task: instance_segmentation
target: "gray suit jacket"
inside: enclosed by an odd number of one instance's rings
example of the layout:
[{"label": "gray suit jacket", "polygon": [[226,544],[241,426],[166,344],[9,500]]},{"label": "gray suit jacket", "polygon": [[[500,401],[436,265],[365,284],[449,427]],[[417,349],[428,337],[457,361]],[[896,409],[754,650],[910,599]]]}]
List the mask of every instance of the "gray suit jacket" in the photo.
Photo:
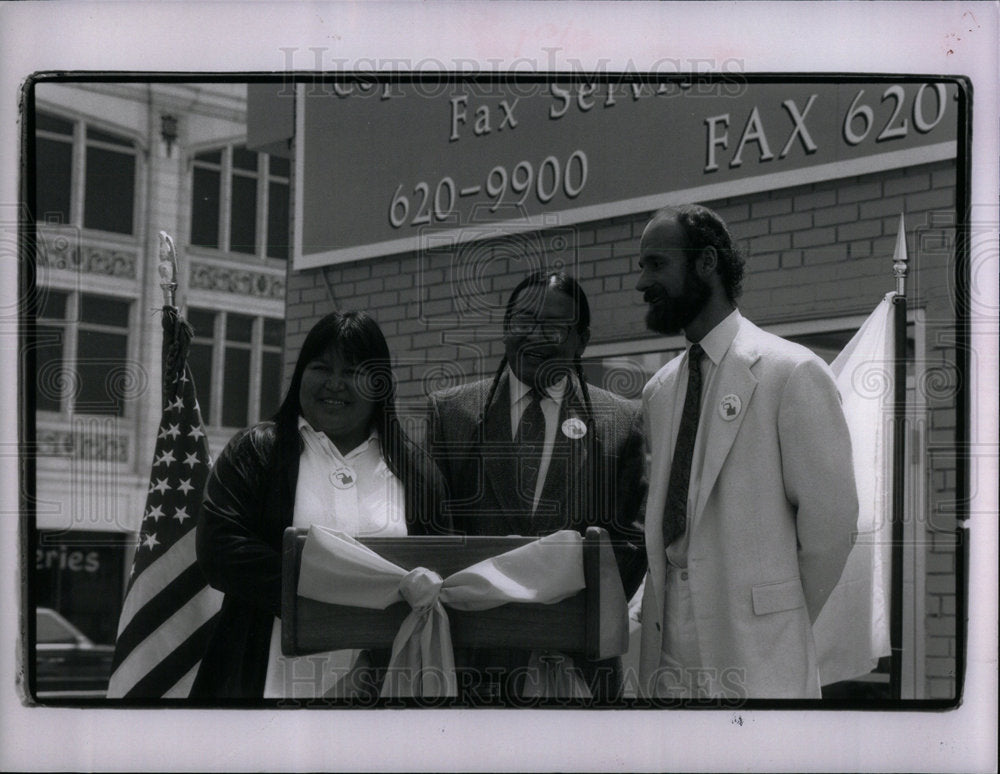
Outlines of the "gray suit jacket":
[{"label": "gray suit jacket", "polygon": [[[835,382],[826,364],[806,348],[773,335],[744,320],[716,375],[711,393],[707,395],[699,433],[706,433],[705,463],[690,525],[687,572],[701,662],[711,695],[732,698],[820,698],[820,683],[811,624],[838,581],[851,548],[858,511],[850,439]],[[684,357],[677,357],[662,368],[646,385],[643,395],[651,444],[650,518],[645,521],[649,571],[643,597],[640,690],[654,694],[661,647],[666,561],[661,524],[671,468],[671,410]]]}]

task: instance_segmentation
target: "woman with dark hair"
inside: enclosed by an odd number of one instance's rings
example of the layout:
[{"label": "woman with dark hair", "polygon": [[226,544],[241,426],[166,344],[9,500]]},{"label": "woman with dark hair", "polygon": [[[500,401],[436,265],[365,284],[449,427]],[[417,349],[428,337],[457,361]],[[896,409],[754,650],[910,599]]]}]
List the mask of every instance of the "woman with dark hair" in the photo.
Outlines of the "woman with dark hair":
[{"label": "woman with dark hair", "polygon": [[219,698],[310,698],[326,694],[351,667],[356,653],[343,651],[305,656],[300,664],[280,653],[281,539],[286,527],[319,524],[356,536],[397,536],[449,531],[441,519],[442,480],[434,464],[405,434],[395,413],[395,386],[387,343],[376,321],[364,312],[332,313],[319,320],[305,338],[284,400],[273,419],[237,433],[220,455],[207,482],[197,530],[197,558],[210,584],[226,593],[216,629],[197,676],[191,696]]}]

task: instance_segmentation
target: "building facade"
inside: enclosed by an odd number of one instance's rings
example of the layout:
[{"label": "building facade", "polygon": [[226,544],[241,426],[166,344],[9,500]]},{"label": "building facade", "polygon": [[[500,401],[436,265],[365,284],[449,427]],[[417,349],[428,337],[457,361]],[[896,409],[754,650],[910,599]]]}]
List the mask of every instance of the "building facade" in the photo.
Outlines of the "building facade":
[{"label": "building facade", "polygon": [[113,643],[144,506],[161,408],[161,290],[157,271],[159,231],[166,231],[175,242],[181,270],[177,300],[195,332],[190,354],[211,451],[215,454],[236,430],[271,414],[278,406],[288,248],[289,160],[246,150],[246,86],[231,83],[41,82],[35,87],[33,179],[37,233],[35,274],[37,305],[34,348],[35,466],[34,604],[55,609],[97,643]]}]

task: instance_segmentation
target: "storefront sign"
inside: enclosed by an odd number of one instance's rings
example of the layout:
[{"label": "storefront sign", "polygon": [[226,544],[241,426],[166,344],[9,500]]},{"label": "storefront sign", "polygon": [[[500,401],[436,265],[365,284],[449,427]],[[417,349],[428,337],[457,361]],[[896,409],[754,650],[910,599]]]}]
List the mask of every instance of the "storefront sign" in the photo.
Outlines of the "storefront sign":
[{"label": "storefront sign", "polygon": [[36,605],[57,610],[97,643],[114,643],[126,579],[126,538],[125,534],[79,530],[38,530],[34,557],[33,598]]},{"label": "storefront sign", "polygon": [[676,201],[696,201],[864,173],[951,157],[955,155],[958,107],[955,83],[724,83],[716,84],[564,83],[476,84],[366,83],[300,84],[297,88],[297,120],[295,268],[299,269],[416,249],[433,233],[436,245],[446,236],[456,244],[498,232],[481,224],[505,227],[508,233],[583,222],[650,209]]}]

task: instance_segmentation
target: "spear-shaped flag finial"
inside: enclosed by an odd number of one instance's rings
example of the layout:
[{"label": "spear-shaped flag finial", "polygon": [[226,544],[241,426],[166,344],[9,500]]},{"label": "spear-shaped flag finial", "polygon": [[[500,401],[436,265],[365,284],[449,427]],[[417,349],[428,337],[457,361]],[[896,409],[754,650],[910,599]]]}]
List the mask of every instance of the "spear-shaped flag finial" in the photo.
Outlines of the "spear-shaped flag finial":
[{"label": "spear-shaped flag finial", "polygon": [[896,294],[901,297],[905,296],[905,285],[908,266],[908,262],[905,232],[904,217],[901,212],[898,225],[897,238],[893,259],[893,274],[896,280]]}]

